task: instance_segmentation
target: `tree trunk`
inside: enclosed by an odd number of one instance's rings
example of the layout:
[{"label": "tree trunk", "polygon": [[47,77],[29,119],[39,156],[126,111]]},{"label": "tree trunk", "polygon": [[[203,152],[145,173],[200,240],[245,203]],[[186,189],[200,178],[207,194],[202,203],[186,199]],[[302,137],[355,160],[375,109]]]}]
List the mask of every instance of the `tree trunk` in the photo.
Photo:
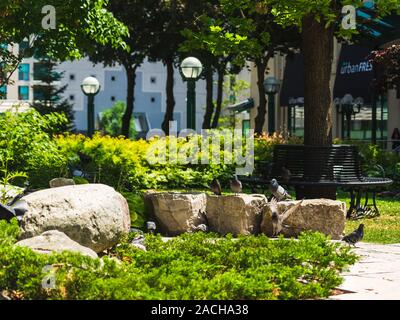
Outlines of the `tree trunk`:
[{"label": "tree trunk", "polygon": [[255,132],[256,134],[260,134],[263,132],[263,128],[265,121],[267,101],[266,98],[264,86],[265,74],[267,63],[261,59],[256,59],[255,63],[257,67],[257,84],[259,95],[259,103],[257,115],[255,119]]},{"label": "tree trunk", "polygon": [[175,104],[174,93],[173,88],[174,90],[174,68],[173,61],[174,63],[173,57],[169,57],[166,61],[167,72],[166,91],[166,111],[162,125],[162,130],[166,133],[164,134],[169,135],[169,122],[174,120],[173,119],[173,115]]},{"label": "tree trunk", "polygon": [[303,19],[302,42],[302,51],[304,56],[305,84],[304,100],[305,108],[304,122],[305,132],[304,141],[305,145],[332,145],[332,97],[330,85],[333,54],[334,26],[325,27],[325,21],[317,22],[314,16],[307,16]]},{"label": "tree trunk", "polygon": [[[317,22],[315,16],[310,15],[303,18],[302,29],[302,51],[304,56],[305,84],[304,98],[305,112],[304,116],[305,124],[304,144],[312,146],[332,146],[332,97],[330,84],[333,55],[334,27],[333,24],[326,28],[326,22],[323,20]],[[325,198],[336,199],[336,187],[322,187],[306,186],[299,195],[299,190],[297,190],[297,195],[307,199],[318,198]],[[312,161],[312,154],[307,162],[307,154],[305,155],[304,172],[305,177],[312,175],[317,177],[319,173],[322,177],[327,160],[321,159],[320,163],[316,163]]]},{"label": "tree trunk", "polygon": [[214,110],[213,93],[213,74],[211,65],[207,66],[205,71],[206,85],[206,111],[204,117],[202,128],[205,129],[210,129],[211,127],[211,121],[213,114]]},{"label": "tree trunk", "polygon": [[218,71],[218,76],[217,91],[217,95],[216,110],[214,115],[212,124],[212,128],[217,128],[218,126],[220,115],[221,115],[223,98],[223,88],[225,73],[225,69],[221,69],[219,70]]},{"label": "tree trunk", "polygon": [[122,125],[121,134],[127,138],[129,138],[130,126],[134,108],[134,94],[136,78],[136,72],[137,66],[132,67],[130,66],[125,66],[126,73],[127,77],[127,89],[126,108],[125,112],[122,118]]}]

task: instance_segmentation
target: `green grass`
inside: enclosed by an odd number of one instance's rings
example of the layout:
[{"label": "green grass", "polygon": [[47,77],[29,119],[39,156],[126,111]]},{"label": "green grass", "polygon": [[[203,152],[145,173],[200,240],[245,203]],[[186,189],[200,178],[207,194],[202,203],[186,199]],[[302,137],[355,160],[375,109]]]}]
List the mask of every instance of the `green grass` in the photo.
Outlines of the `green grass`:
[{"label": "green grass", "polygon": [[[378,199],[377,204],[380,213],[379,217],[371,219],[363,219],[355,221],[347,221],[345,230],[346,234],[354,230],[362,222],[365,226],[365,233],[363,241],[366,242],[387,244],[396,243],[400,243],[400,200]],[[344,195],[346,194],[340,194],[338,200],[346,202],[347,209],[349,206],[349,198]]]}]

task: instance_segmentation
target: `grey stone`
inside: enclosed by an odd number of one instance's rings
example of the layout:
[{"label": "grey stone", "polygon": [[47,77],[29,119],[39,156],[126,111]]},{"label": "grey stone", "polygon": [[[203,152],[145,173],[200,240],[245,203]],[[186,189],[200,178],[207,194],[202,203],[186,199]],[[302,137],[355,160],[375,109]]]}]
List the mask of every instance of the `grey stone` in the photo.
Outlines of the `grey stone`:
[{"label": "grey stone", "polygon": [[27,202],[28,210],[24,216],[21,223],[21,239],[30,238],[39,235],[48,230],[58,230],[64,233],[73,240],[86,247],[88,247],[98,253],[117,244],[122,236],[129,233],[130,225],[130,216],[128,204],[125,198],[109,186],[98,184],[87,184],[83,185],[67,186],[38,191],[21,198]]},{"label": "grey stone", "polygon": [[[288,237],[296,237],[303,231],[309,230],[313,231],[317,231],[330,236],[335,240],[341,239],[345,227],[346,215],[346,204],[339,201],[324,199],[313,199],[311,200],[304,200],[298,211],[289,216],[282,224],[290,226],[287,228],[283,228],[281,234]],[[270,206],[268,204],[265,208],[261,225],[261,231],[270,237],[272,234],[272,226]],[[281,214],[299,202],[297,201],[284,201],[282,202],[278,202],[278,213]]]},{"label": "grey stone", "polygon": [[243,234],[243,235],[256,234],[260,233],[260,225],[262,217],[262,212],[268,201],[265,196],[256,194],[252,195],[244,194],[240,194],[236,195],[228,195],[224,196],[208,195],[207,198],[207,203],[206,216],[209,224],[210,230],[224,235],[230,233],[234,235]]},{"label": "grey stone", "polygon": [[176,236],[183,233],[191,231],[194,226],[205,223],[204,216],[206,208],[206,195],[203,193],[183,193],[165,192],[163,193],[151,193],[147,194],[148,200],[152,203],[154,211],[154,215],[159,225],[161,232],[162,233],[169,236]]},{"label": "grey stone", "polygon": [[92,258],[98,258],[97,254],[89,248],[82,246],[78,243],[70,239],[68,236],[61,232],[56,230],[50,230],[52,231],[47,231],[38,236],[37,236],[17,242],[16,245],[30,248],[34,251],[38,253],[45,254],[50,254],[53,252],[59,252],[67,251],[76,252],[88,256]]},{"label": "grey stone", "polygon": [[73,179],[61,178],[56,178],[54,179],[53,179],[49,182],[50,188],[54,188],[66,186],[73,185],[75,185],[75,183]]}]

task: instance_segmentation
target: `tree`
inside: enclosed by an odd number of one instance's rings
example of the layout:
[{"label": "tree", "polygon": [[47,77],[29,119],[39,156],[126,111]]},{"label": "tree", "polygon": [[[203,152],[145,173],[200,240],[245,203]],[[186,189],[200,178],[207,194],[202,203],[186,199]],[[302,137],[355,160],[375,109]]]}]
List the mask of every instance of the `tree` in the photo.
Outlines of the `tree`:
[{"label": "tree", "polygon": [[[112,108],[106,110],[101,113],[100,122],[100,128],[103,133],[112,136],[116,137],[120,135],[121,131],[121,119],[125,111],[126,107],[125,102],[119,101],[114,104]],[[132,139],[134,139],[136,135],[134,120],[132,117],[131,122],[129,136]]]},{"label": "tree", "polygon": [[125,48],[126,46],[122,38],[128,34],[128,29],[105,8],[109,0],[72,0],[67,2],[63,0],[51,0],[54,9],[55,29],[47,28],[46,23],[47,15],[42,14],[42,10],[49,2],[45,0],[26,0],[22,1],[8,0],[1,0],[0,5],[0,44],[6,44],[19,43],[27,39],[30,45],[23,51],[16,54],[4,48],[0,50],[0,74],[4,75],[0,78],[0,87],[9,83],[12,73],[16,70],[24,55],[32,56],[34,52],[40,56],[48,56],[53,59],[64,60],[81,58],[86,54],[94,51],[94,44],[105,45],[107,44],[115,48]]},{"label": "tree", "polygon": [[64,74],[54,70],[57,64],[48,58],[40,59],[40,65],[41,69],[37,80],[41,80],[41,84],[33,85],[34,95],[34,102],[32,107],[36,109],[39,113],[43,115],[55,112],[62,113],[66,116],[68,122],[57,128],[57,133],[61,133],[73,130],[73,123],[74,117],[73,106],[69,103],[67,99],[62,99],[62,94],[66,91],[67,85],[59,87],[54,82],[60,81]]},{"label": "tree", "polygon": [[114,47],[110,45],[103,46],[97,45],[95,51],[89,54],[89,58],[96,63],[102,63],[105,65],[111,65],[119,64],[123,66],[125,70],[127,79],[127,86],[126,109],[122,118],[121,134],[129,139],[130,126],[134,108],[134,94],[136,82],[136,71],[150,53],[150,45],[155,42],[157,36],[156,29],[159,22],[157,19],[159,15],[158,12],[161,9],[159,0],[113,0],[107,7],[114,15],[118,20],[123,22],[127,27],[129,31],[129,36],[125,37],[124,40],[128,46],[128,51],[120,47]]},{"label": "tree", "polygon": [[243,66],[247,60],[253,61],[257,68],[257,84],[259,95],[259,103],[257,116],[255,120],[255,133],[262,133],[265,120],[267,102],[264,87],[264,81],[268,63],[271,58],[278,52],[287,52],[299,45],[297,28],[293,27],[286,30],[275,22],[275,17],[272,13],[271,7],[267,4],[259,1],[225,0],[220,0],[221,9],[222,13],[221,17],[209,17],[208,25],[208,29],[206,33],[198,36],[214,55],[231,58],[223,62],[226,63],[231,60],[236,65]]},{"label": "tree", "polygon": [[[356,29],[342,28],[342,12],[345,5],[351,5],[356,8],[363,5],[363,1],[333,0],[329,1],[323,0],[310,1],[304,0],[275,0],[272,6],[277,23],[287,26],[295,26],[301,28],[301,47],[305,60],[305,91],[304,95],[305,111],[305,131],[304,144],[309,145],[332,145],[332,98],[330,84],[333,52],[334,35],[339,39],[347,40],[351,39],[352,35],[357,33]],[[400,11],[400,0],[375,0],[375,9],[377,16],[385,15],[395,10]]]}]

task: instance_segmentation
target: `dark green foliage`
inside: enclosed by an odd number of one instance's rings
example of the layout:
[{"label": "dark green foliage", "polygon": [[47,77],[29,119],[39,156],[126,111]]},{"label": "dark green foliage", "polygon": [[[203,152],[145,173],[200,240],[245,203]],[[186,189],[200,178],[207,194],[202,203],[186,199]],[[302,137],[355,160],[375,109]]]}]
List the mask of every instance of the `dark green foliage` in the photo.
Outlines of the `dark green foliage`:
[{"label": "dark green foliage", "polygon": [[62,95],[68,86],[59,87],[53,83],[61,80],[63,76],[63,73],[57,72],[54,68],[58,65],[50,59],[45,58],[40,60],[40,72],[38,72],[36,80],[40,80],[42,82],[33,86],[34,92],[34,102],[32,106],[41,114],[44,115],[51,113],[62,113],[67,117],[68,122],[62,124],[58,127],[54,128],[55,134],[63,133],[67,131],[71,131],[73,127],[74,116],[73,107],[68,101],[67,99],[62,99]]},{"label": "dark green foliage", "polygon": [[[305,299],[327,297],[333,288],[339,285],[342,280],[337,273],[356,261],[356,257],[350,253],[349,248],[338,243],[328,242],[325,236],[315,233],[306,233],[300,236],[298,241],[287,240],[282,238],[271,240],[264,236],[250,236],[234,239],[230,236],[222,239],[213,234],[185,234],[165,243],[159,236],[146,236],[147,252],[134,248],[126,241],[112,251],[111,255],[119,259],[120,263],[108,257],[102,257],[103,262],[71,253],[49,255],[38,255],[25,248],[13,247],[10,242],[15,236],[16,224],[0,223],[0,289],[25,299]],[[41,286],[42,280],[45,275],[42,271],[45,265],[53,265],[56,276],[56,288],[44,290]]]}]

